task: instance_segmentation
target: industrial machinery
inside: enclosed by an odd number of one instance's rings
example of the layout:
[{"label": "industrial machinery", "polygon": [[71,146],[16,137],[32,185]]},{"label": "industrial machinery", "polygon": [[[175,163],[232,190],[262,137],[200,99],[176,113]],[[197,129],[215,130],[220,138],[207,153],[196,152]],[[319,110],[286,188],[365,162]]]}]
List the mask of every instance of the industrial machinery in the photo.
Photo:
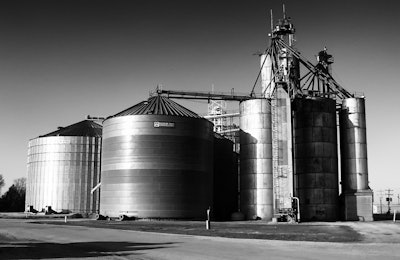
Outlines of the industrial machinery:
[{"label": "industrial machinery", "polygon": [[[157,94],[175,98],[240,101],[240,199],[241,211],[245,214],[247,219],[299,219],[301,211],[301,219],[305,221],[335,221],[341,216],[346,220],[372,220],[372,193],[368,184],[364,97],[353,95],[337,83],[332,76],[333,57],[324,49],[318,53],[315,65],[302,56],[294,47],[295,28],[283,7],[283,18],[274,23],[271,10],[271,23],[270,44],[266,50],[260,54],[261,66],[257,78],[249,95],[220,94],[182,91],[158,90]],[[342,198],[339,206],[339,179],[338,150],[339,142],[342,162],[341,169]],[[337,139],[337,107],[340,111],[340,142]],[[257,94],[255,89],[261,80],[261,95]]]},{"label": "industrial machinery", "polygon": [[[261,83],[263,95],[271,101],[273,153],[274,195],[275,201],[274,210],[275,214],[292,211],[285,206],[289,204],[291,196],[295,196],[299,198],[302,220],[317,220],[328,221],[337,220],[339,215],[338,185],[338,167],[337,116],[335,108],[341,106],[340,113],[340,145],[342,164],[342,193],[344,198],[341,207],[345,220],[361,219],[366,220],[372,220],[372,194],[368,185],[365,126],[364,97],[356,97],[343,88],[333,79],[331,66],[334,58],[328,53],[326,48],[318,53],[317,58],[318,64],[314,65],[302,56],[294,47],[294,37],[295,29],[290,19],[286,16],[284,7],[283,12],[283,18],[274,26],[271,11],[271,24],[270,45],[261,56]],[[294,195],[289,195],[292,190]]]},{"label": "industrial machinery", "polygon": [[[214,215],[215,219],[225,219],[240,206],[240,212],[249,220],[319,221],[352,220],[372,221],[372,192],[368,185],[367,144],[364,96],[352,94],[338,84],[332,76],[333,58],[325,48],[318,53],[316,65],[309,61],[296,50],[294,42],[295,27],[283,8],[283,18],[274,23],[271,10],[271,23],[270,44],[260,56],[260,70],[249,94],[177,91],[158,88],[149,99],[106,119],[103,128],[101,172],[101,188],[99,181],[99,159],[101,127],[85,121],[77,124],[88,131],[75,131],[75,125],[29,141],[27,205],[37,208],[51,206],[57,210],[67,209],[92,212],[97,209],[98,201],[96,197],[100,186],[100,214],[111,217],[168,218],[203,219],[206,211]],[[209,100],[209,114],[204,118],[171,100],[176,98]],[[225,101],[239,101],[238,112],[225,112]],[[341,175],[342,194],[339,198],[339,168]],[[227,123],[238,117],[239,126]],[[241,152],[239,168],[237,152]],[[89,196],[91,187],[94,195]]]},{"label": "industrial machinery", "polygon": [[39,211],[46,208],[51,208],[53,212],[64,212],[97,213],[99,208],[99,196],[98,192],[91,193],[92,188],[100,181],[100,165],[102,126],[91,119],[88,119],[66,127],[60,127],[56,131],[40,136],[29,141],[28,148],[27,176],[26,205],[28,209]]}]

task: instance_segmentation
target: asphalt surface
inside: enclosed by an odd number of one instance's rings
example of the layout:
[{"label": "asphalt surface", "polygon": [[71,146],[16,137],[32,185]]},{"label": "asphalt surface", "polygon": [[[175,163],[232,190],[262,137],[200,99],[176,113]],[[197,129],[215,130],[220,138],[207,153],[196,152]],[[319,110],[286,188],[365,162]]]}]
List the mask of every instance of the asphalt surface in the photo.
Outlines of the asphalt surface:
[{"label": "asphalt surface", "polygon": [[28,220],[14,219],[0,219],[0,259],[328,259],[400,259],[400,223],[384,222],[360,223],[355,222],[345,223],[327,223],[328,226],[345,225],[361,235],[361,241],[355,242],[330,242],[290,241],[228,238],[170,234],[117,229],[32,223]]}]

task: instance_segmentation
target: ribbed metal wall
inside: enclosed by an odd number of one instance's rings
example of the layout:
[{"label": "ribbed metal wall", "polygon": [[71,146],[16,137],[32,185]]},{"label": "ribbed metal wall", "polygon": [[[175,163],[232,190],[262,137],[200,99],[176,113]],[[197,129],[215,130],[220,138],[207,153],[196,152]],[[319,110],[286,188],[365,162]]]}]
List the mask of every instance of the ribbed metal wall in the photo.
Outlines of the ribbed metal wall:
[{"label": "ribbed metal wall", "polygon": [[93,213],[98,211],[98,191],[91,195],[91,189],[99,182],[100,176],[100,163],[101,137],[61,136],[51,136],[49,137],[41,137],[30,140],[28,146],[27,182],[26,199],[26,206],[32,205],[35,209],[40,211],[47,206],[51,206],[52,210],[59,211],[64,210],[74,212]]},{"label": "ribbed metal wall", "polygon": [[293,102],[294,135],[296,192],[300,200],[301,219],[307,221],[333,221],[338,219],[338,168],[337,145],[337,134],[335,101],[327,98],[305,98],[303,99],[295,99]]},{"label": "ribbed metal wall", "polygon": [[364,190],[369,189],[368,182],[367,148],[366,133],[365,104],[365,100],[362,98],[348,98],[343,101],[340,113],[341,160],[341,174],[342,192],[354,192],[358,190]]},{"label": "ribbed metal wall", "polygon": [[269,101],[266,99],[256,99],[240,102],[240,197],[241,212],[244,213],[247,219],[251,219],[260,218],[268,221],[272,219],[273,213],[273,186],[272,163],[272,147],[271,124],[271,113]]},{"label": "ribbed metal wall", "polygon": [[237,153],[233,152],[233,142],[223,137],[217,136],[214,140],[214,197],[213,202],[212,215],[215,220],[230,220],[231,214],[238,211],[238,157]]},{"label": "ribbed metal wall", "polygon": [[100,213],[110,217],[117,217],[124,214],[144,218],[205,218],[206,209],[212,205],[213,169],[213,126],[209,121],[199,118],[180,116],[142,114],[111,117],[104,121],[103,132],[102,169]]}]

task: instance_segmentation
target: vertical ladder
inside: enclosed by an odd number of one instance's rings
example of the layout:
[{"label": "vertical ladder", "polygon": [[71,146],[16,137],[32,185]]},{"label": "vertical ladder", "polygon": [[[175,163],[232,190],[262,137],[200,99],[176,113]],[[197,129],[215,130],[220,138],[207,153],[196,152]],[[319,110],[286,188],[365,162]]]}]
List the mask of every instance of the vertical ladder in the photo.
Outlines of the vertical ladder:
[{"label": "vertical ladder", "polygon": [[271,102],[271,117],[272,139],[272,157],[273,179],[273,202],[274,214],[278,213],[280,207],[279,202],[280,193],[279,170],[279,121],[277,105],[278,105],[277,95],[277,91],[275,91],[272,97]]}]

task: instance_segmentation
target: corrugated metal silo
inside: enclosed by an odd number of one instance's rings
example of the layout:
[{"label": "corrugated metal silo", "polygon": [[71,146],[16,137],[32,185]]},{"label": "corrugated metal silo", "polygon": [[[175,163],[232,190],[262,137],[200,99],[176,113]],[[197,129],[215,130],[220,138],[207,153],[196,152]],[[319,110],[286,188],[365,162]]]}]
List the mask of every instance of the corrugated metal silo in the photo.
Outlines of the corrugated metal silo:
[{"label": "corrugated metal silo", "polygon": [[80,122],[39,137],[29,141],[28,148],[27,180],[26,201],[26,206],[30,206],[39,211],[48,206],[57,211],[63,211],[87,213],[94,213],[98,211],[99,197],[98,192],[91,194],[91,189],[99,182],[100,176],[100,164],[101,144],[102,126],[90,120],[85,120]]},{"label": "corrugated metal silo", "polygon": [[231,214],[238,211],[238,154],[233,151],[233,142],[215,133],[214,142],[214,195],[212,213],[214,220],[230,220]]},{"label": "corrugated metal silo", "polygon": [[103,127],[103,138],[100,213],[110,217],[117,217],[122,215],[135,216],[141,218],[205,218],[207,208],[212,206],[213,158],[213,125],[208,120],[201,118],[191,111],[164,97],[154,96],[105,120]]},{"label": "corrugated metal silo", "polygon": [[240,200],[241,212],[244,213],[247,219],[253,219],[260,218],[268,221],[272,220],[273,214],[273,185],[272,162],[272,146],[271,123],[271,113],[269,100],[265,99],[256,99],[240,102],[240,104]]},{"label": "corrugated metal silo", "polygon": [[341,173],[342,195],[342,199],[344,199],[344,220],[363,220],[372,221],[372,192],[369,187],[368,180],[367,144],[366,129],[365,106],[365,98],[348,98],[343,101],[340,113],[340,137],[341,159]]},{"label": "corrugated metal silo", "polygon": [[304,98],[302,99],[294,99],[292,109],[293,109],[294,131],[294,148],[296,192],[300,200],[300,207],[301,219],[305,221],[333,221],[337,220],[338,214],[338,169],[337,146],[336,105],[334,100],[326,98]]},{"label": "corrugated metal silo", "polygon": [[343,190],[344,192],[351,191],[364,190],[368,189],[368,176],[367,153],[366,131],[365,110],[364,99],[358,98],[348,98],[343,101],[342,107],[340,113],[340,125],[341,147],[342,179],[341,179]]}]

